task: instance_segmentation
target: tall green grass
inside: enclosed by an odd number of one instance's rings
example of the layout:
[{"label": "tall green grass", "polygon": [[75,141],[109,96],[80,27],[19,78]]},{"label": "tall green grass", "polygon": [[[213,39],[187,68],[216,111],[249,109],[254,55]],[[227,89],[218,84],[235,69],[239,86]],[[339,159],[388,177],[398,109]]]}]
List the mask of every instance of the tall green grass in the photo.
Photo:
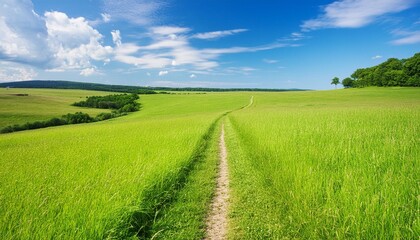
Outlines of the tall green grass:
[{"label": "tall green grass", "polygon": [[222,94],[186,95],[150,95],[141,98],[143,109],[126,117],[95,123],[57,127],[9,134],[0,136],[0,235],[4,239],[72,239],[128,238],[138,236],[146,236],[149,227],[159,209],[176,189],[180,176],[194,159],[195,153],[212,123],[225,112],[243,106],[248,101],[248,97],[240,94]]},{"label": "tall green grass", "polygon": [[346,238],[367,239],[416,239],[420,234],[419,207],[420,145],[420,89],[391,88],[391,89],[370,88],[362,89],[315,92],[263,94],[254,94],[254,105],[246,109],[231,114],[228,141],[232,193],[230,237],[234,239],[273,239],[290,238],[313,239],[342,239]]}]

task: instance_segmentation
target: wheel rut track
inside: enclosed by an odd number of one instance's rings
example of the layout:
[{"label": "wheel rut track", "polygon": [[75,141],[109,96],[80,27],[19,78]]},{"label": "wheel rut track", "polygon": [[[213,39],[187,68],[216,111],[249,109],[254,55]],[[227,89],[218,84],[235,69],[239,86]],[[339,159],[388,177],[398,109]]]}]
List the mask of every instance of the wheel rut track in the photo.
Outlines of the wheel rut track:
[{"label": "wheel rut track", "polygon": [[[219,158],[220,160],[218,172],[218,176],[216,182],[216,188],[213,200],[210,208],[210,212],[207,218],[206,225],[206,235],[205,240],[221,240],[227,238],[228,224],[229,193],[229,174],[227,156],[227,150],[225,142],[225,131],[224,124],[222,124],[221,131],[219,139]],[[248,108],[252,105],[255,97],[251,96],[249,104],[234,111],[237,111]],[[227,115],[233,111],[224,114]]]},{"label": "wheel rut track", "polygon": [[219,239],[225,239],[226,237],[228,225],[228,216],[229,186],[229,175],[227,159],[227,152],[225,142],[224,124],[222,128],[219,141],[219,155],[220,159],[219,170],[219,174],[217,178],[217,184],[215,194],[215,196],[211,205],[210,213],[207,219],[207,234],[205,239],[210,239],[214,240]]},{"label": "wheel rut track", "polygon": [[[126,239],[136,235],[140,239],[149,239],[153,238],[152,226],[156,220],[160,218],[164,209],[170,206],[173,201],[177,198],[177,195],[187,182],[189,176],[197,162],[204,160],[206,150],[209,146],[210,142],[218,124],[222,118],[235,111],[241,110],[250,107],[253,103],[253,95],[248,105],[226,112],[220,116],[212,123],[207,131],[202,137],[196,146],[195,149],[190,157],[190,161],[179,171],[178,176],[174,182],[170,175],[168,181],[163,181],[165,185],[156,184],[145,190],[143,199],[151,199],[146,204],[139,206],[138,210],[129,213],[125,219],[121,221],[121,225],[116,227],[106,234],[107,238],[114,239]],[[220,238],[218,237],[205,239],[225,239],[227,232],[227,215],[228,211],[227,206],[222,204],[224,206],[220,216],[223,222],[222,226],[218,223],[214,228],[214,232],[223,232]],[[222,151],[220,156],[224,156],[226,165],[223,170],[226,174],[222,181],[228,182],[227,153],[225,145],[224,147],[224,154]],[[222,130],[219,143],[224,145],[224,126],[222,126]],[[228,192],[228,183],[224,188],[223,192]],[[228,199],[225,197],[229,195],[224,194],[225,204],[227,204]],[[208,227],[206,230],[206,236],[209,236]],[[220,168],[219,176],[222,172]],[[122,229],[126,230],[120,231]]]}]

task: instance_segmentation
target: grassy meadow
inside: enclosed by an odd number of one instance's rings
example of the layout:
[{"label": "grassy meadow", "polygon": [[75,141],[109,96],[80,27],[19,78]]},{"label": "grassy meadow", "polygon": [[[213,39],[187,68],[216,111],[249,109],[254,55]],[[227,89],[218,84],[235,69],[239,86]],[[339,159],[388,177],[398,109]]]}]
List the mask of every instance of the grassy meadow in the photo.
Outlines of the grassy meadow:
[{"label": "grassy meadow", "polygon": [[[167,202],[171,202],[174,195],[196,161],[204,161],[201,153],[211,139],[209,129],[222,114],[247,104],[248,96],[240,94],[203,94],[201,95],[153,95],[141,96],[142,110],[121,118],[95,123],[55,127],[0,135],[0,232],[3,239],[91,239],[114,238],[124,239],[135,236],[148,237],[155,215]],[[213,188],[211,184],[203,194],[211,195]],[[205,175],[210,182],[215,176]],[[193,231],[203,231],[199,228]]]},{"label": "grassy meadow", "polygon": [[[61,126],[0,135],[0,235],[2,239],[201,239],[205,234],[205,220],[214,191],[218,160],[218,138],[224,121],[230,174],[229,239],[416,239],[420,234],[419,204],[420,160],[420,88],[366,88],[328,91],[286,92],[235,92],[192,94],[161,94],[140,96],[141,110],[119,118],[93,123]],[[0,89],[0,124],[8,125],[18,121],[40,120],[76,111],[70,104],[85,96],[107,94],[107,93],[72,90]],[[29,96],[10,96],[10,91],[29,93]],[[82,108],[84,112],[93,113],[104,110]],[[43,107],[47,101],[55,104]]]},{"label": "grassy meadow", "polygon": [[269,93],[254,93],[254,105],[246,109],[232,113],[229,117],[228,132],[228,143],[231,177],[232,198],[230,234],[231,239],[280,239],[287,238],[310,239],[416,239],[420,234],[419,207],[420,145],[420,89],[388,88],[368,88],[325,91],[275,94]]},{"label": "grassy meadow", "polygon": [[[94,116],[102,112],[109,112],[109,110],[103,109],[83,108],[71,106],[71,104],[85,99],[86,96],[96,96],[109,95],[109,92],[78,90],[64,90],[44,89],[0,88],[0,128],[14,124],[23,124],[29,122],[49,120],[51,118],[56,117],[60,117],[65,114],[70,113],[74,113],[80,111],[87,113],[92,116]],[[18,96],[22,94],[27,94],[27,96]]]}]

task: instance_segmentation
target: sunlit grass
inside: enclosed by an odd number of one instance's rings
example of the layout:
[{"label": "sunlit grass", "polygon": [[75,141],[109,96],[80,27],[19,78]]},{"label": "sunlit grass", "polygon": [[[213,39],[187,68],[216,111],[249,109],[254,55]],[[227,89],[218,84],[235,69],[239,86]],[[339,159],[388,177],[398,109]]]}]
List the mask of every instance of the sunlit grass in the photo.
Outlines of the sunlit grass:
[{"label": "sunlit grass", "polygon": [[142,110],[125,117],[102,122],[58,127],[14,133],[0,136],[0,234],[3,239],[54,239],[58,238],[75,239],[95,239],[115,236],[126,237],[136,234],[131,227],[133,216],[142,212],[149,213],[159,200],[159,196],[178,179],[178,175],[189,162],[197,145],[212,123],[222,114],[232,109],[238,108],[247,102],[247,97],[239,94],[207,94],[190,96],[164,95],[145,96],[140,102],[145,105]]},{"label": "sunlit grass", "polygon": [[[212,195],[217,162],[217,139],[220,129],[220,121],[215,125],[216,120],[227,112],[246,106],[253,94],[254,103],[247,108],[229,113],[225,118],[226,134],[230,172],[230,226],[229,237],[233,239],[276,239],[289,238],[312,239],[341,239],[345,238],[368,239],[415,239],[420,233],[419,207],[420,111],[420,90],[413,88],[368,88],[361,89],[309,92],[263,93],[217,93],[178,95],[144,95],[140,97],[142,110],[120,118],[94,123],[56,127],[0,135],[0,234],[3,239],[71,239],[129,238],[136,235],[166,239],[200,238],[204,235],[206,210]],[[68,99],[54,106],[63,106],[88,92],[70,93],[59,89],[44,94],[66,97],[69,93]],[[38,109],[28,107],[24,110],[34,119]],[[22,102],[15,105],[2,105],[2,112],[11,111]],[[56,114],[60,110],[43,110],[39,112]]]},{"label": "sunlit grass", "polygon": [[420,151],[420,89],[363,89],[317,92],[268,94],[255,94],[254,103],[250,108],[231,114],[231,136],[228,147],[235,153],[229,155],[232,166],[232,189],[234,193],[232,213],[231,237],[240,239],[271,238],[333,239],[352,238],[370,239],[375,238],[383,239],[394,238],[409,239],[419,237],[419,210],[418,206],[420,166],[419,167]]}]

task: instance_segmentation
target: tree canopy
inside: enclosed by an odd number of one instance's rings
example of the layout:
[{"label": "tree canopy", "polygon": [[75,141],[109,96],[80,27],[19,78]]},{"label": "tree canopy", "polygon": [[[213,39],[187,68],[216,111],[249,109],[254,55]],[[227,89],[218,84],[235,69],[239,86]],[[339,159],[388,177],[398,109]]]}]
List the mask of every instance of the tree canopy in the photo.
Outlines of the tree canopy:
[{"label": "tree canopy", "polygon": [[340,85],[340,81],[338,77],[334,77],[332,80],[331,84],[335,85],[335,88],[339,83]]},{"label": "tree canopy", "polygon": [[87,97],[86,101],[77,102],[73,104],[74,106],[95,108],[110,109],[119,110],[123,112],[133,112],[139,110],[139,105],[136,101],[140,97],[136,94],[113,94],[115,95],[99,96],[93,96]]},{"label": "tree canopy", "polygon": [[378,65],[372,67],[366,68],[361,68],[356,70],[351,76],[351,78],[347,78],[343,80],[343,85],[345,88],[352,87],[382,86],[409,86],[420,87],[420,53],[416,53],[413,57],[407,59],[403,59],[391,58],[384,62]]}]

